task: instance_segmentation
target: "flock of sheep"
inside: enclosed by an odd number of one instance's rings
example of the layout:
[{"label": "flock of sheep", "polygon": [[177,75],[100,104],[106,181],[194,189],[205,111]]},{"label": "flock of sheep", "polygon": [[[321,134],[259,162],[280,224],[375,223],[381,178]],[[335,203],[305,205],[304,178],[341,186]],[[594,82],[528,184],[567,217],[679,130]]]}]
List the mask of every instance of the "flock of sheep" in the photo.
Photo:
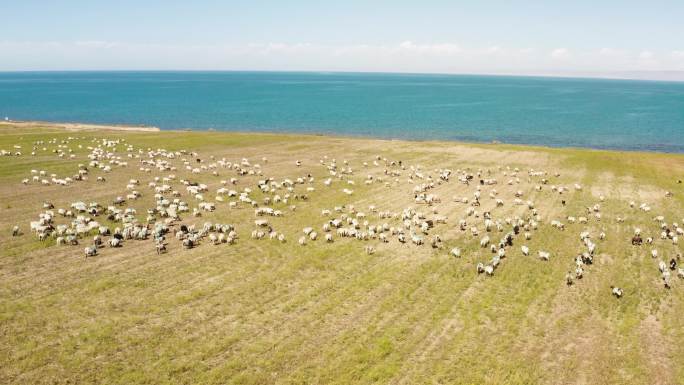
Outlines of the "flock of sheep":
[{"label": "flock of sheep", "polygon": [[[250,229],[253,241],[264,239],[284,243],[292,236],[302,248],[320,242],[331,243],[344,239],[348,242],[359,242],[365,253],[372,254],[384,243],[405,244],[409,247],[430,247],[460,258],[467,247],[445,247],[446,240],[440,232],[454,230],[460,234],[454,240],[475,239],[491,257],[476,264],[476,273],[492,277],[508,256],[535,256],[542,262],[555,258],[570,257],[565,282],[570,286],[584,276],[608,235],[603,225],[602,196],[578,217],[571,216],[553,219],[545,217],[521,186],[528,181],[536,192],[545,190],[562,197],[583,191],[580,183],[570,187],[553,184],[550,180],[561,175],[538,170],[521,171],[517,168],[499,167],[495,170],[466,168],[453,170],[444,167],[431,170],[378,156],[358,164],[355,170],[349,162],[323,156],[316,165],[299,160],[290,161],[294,176],[289,178],[268,176],[268,158],[262,157],[261,164],[245,159],[231,161],[210,156],[206,161],[197,152],[137,148],[122,139],[69,138],[34,141],[31,156],[41,151],[54,153],[60,158],[77,159],[72,147],[87,151],[87,162],[79,164],[73,176],[62,176],[35,169],[21,182],[26,185],[69,185],[87,180],[93,176],[98,183],[106,183],[110,173],[128,173],[135,164],[143,180],[130,178],[118,195],[108,202],[73,201],[68,207],[58,207],[46,200],[41,211],[29,225],[30,232],[42,241],[68,246],[82,245],[85,257],[93,257],[106,247],[123,247],[129,242],[153,240],[157,253],[165,253],[173,241],[188,249],[207,243],[215,245],[236,243],[240,237],[234,224],[206,222],[200,224],[195,217],[211,217],[213,212],[249,208],[254,211],[254,224],[239,224]],[[547,249],[532,250],[528,243],[542,227],[563,233],[570,224],[583,225],[577,239],[580,251],[576,256],[556,255]],[[277,229],[278,217],[296,216],[310,199],[325,199],[325,194],[316,194],[320,190],[342,192],[340,201],[321,211],[319,223],[305,226],[298,235]],[[407,185],[406,206],[395,211],[383,210],[370,203],[363,209],[354,203],[356,183],[393,189]],[[654,219],[662,231],[660,236],[643,238],[642,230],[636,227],[631,243],[635,247],[650,244],[653,259],[663,257],[655,246],[666,242],[676,245],[684,230],[676,223],[669,223],[659,214]],[[469,193],[452,197],[452,203],[463,208],[456,221],[439,213],[442,199],[436,191],[437,187],[450,184],[465,185]],[[657,265],[665,288],[671,287],[671,271],[684,279],[684,268],[678,268],[679,252],[674,250],[668,263],[661,259]],[[132,204],[148,193],[154,197],[154,203],[141,216]],[[319,168],[324,175],[320,181],[309,172],[300,171],[303,165]],[[649,205],[630,202],[630,209],[648,213],[651,209]],[[22,156],[21,146],[16,145],[13,151],[3,151],[3,155]],[[624,294],[622,288],[610,286],[612,294],[619,298]],[[220,187],[211,188],[200,179],[219,181]],[[498,193],[496,186],[505,186],[512,194]],[[22,226],[15,225],[12,236],[20,236]],[[600,231],[589,230],[589,223],[602,227]],[[502,206],[514,207],[504,215]],[[625,219],[615,216],[618,223]]]}]

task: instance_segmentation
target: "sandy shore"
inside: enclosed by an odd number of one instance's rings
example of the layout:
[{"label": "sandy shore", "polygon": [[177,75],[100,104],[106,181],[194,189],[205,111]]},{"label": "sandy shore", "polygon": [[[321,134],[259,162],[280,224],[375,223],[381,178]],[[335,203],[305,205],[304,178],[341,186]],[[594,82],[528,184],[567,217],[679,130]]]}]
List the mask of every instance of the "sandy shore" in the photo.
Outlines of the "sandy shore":
[{"label": "sandy shore", "polygon": [[111,125],[102,125],[78,123],[60,123],[52,122],[30,121],[14,121],[10,120],[8,121],[0,121],[0,126],[25,127],[39,127],[56,128],[74,131],[93,130],[106,130],[129,131],[157,132],[161,130],[157,127],[147,126]]}]

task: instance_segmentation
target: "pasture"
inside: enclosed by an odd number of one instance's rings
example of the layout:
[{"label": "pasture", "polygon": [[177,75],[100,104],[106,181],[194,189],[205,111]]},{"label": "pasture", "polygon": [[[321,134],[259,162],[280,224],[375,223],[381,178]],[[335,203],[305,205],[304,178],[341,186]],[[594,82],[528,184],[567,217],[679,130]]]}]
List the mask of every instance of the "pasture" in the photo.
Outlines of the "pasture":
[{"label": "pasture", "polygon": [[[684,155],[440,142],[415,142],[315,136],[205,132],[133,132],[0,126],[0,172],[0,384],[341,384],[676,384],[684,377],[684,279],[678,277],[681,252],[680,226],[684,226]],[[158,253],[153,233],[142,239],[123,239],[121,247],[110,247],[108,234],[92,257],[83,254],[98,232],[98,226],[74,235],[79,245],[58,245],[58,225],[65,233],[93,221],[111,230],[164,228],[166,252]],[[44,241],[29,224],[52,210]],[[212,241],[217,224],[232,225],[232,242]],[[187,211],[168,209],[175,199],[186,203]],[[96,209],[94,213],[76,211],[76,201]],[[632,245],[637,228],[644,243]],[[611,285],[623,290],[620,299],[612,294]],[[197,239],[190,248],[182,246],[187,237]],[[302,230],[308,227],[319,235],[314,239]],[[273,209],[257,216],[257,208]],[[215,208],[199,209],[201,202]]]}]

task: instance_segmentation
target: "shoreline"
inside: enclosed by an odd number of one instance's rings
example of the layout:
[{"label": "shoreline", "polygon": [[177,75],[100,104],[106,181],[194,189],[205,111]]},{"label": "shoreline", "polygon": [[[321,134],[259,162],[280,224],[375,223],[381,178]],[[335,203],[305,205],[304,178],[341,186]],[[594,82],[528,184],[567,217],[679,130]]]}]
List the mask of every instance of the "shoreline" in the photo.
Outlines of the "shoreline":
[{"label": "shoreline", "polygon": [[461,139],[428,138],[422,139],[415,138],[387,137],[368,135],[356,135],[341,133],[309,132],[276,131],[264,130],[253,131],[241,130],[223,130],[196,128],[185,128],[161,129],[155,126],[112,124],[99,124],[64,122],[1,120],[0,127],[31,128],[49,128],[70,131],[113,131],[151,133],[190,133],[194,134],[209,133],[213,134],[217,133],[247,135],[274,135],[329,138],[333,139],[370,140],[396,142],[448,144],[472,146],[499,147],[506,147],[515,151],[523,151],[527,149],[546,150],[576,150],[602,152],[642,154],[654,154],[684,156],[684,152],[662,150],[642,148],[593,147],[565,145],[545,145],[541,144],[505,142],[500,140],[484,141]]},{"label": "shoreline", "polygon": [[120,125],[116,124],[112,125],[96,124],[69,122],[56,122],[32,121],[2,120],[4,121],[0,121],[0,126],[29,127],[42,127],[63,129],[71,131],[105,130],[126,131],[155,132],[161,132],[161,129],[153,126],[138,125]]}]

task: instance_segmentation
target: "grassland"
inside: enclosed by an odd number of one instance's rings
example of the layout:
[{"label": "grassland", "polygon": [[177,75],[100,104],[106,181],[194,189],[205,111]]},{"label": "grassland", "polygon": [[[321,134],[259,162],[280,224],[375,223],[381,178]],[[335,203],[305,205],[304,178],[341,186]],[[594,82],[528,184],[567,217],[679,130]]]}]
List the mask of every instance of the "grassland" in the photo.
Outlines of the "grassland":
[{"label": "grassland", "polygon": [[[667,222],[684,224],[683,197],[684,157],[680,155],[432,142],[410,142],[290,135],[195,132],[64,131],[49,127],[1,127],[0,150],[21,144],[23,155],[0,157],[0,384],[353,384],[674,384],[684,382],[684,281],[673,277],[672,289],[664,289],[651,248],[668,260],[679,253],[681,247],[659,238],[660,228],[652,217],[662,214]],[[139,149],[195,150],[206,163],[213,156],[239,162],[243,157],[262,165],[264,176],[238,176],[228,170],[192,175],[179,167],[178,177],[206,182],[214,192],[222,178],[239,177],[238,188],[256,188],[257,180],[272,176],[278,180],[311,174],[316,180],[309,200],[296,202],[296,212],[283,205],[285,217],[268,219],[289,238],[287,243],[250,239],[255,211],[245,206],[232,210],[218,201],[218,209],[199,218],[184,215],[183,222],[200,224],[207,221],[235,224],[241,239],[234,245],[211,245],[206,242],[188,251],[170,238],[168,254],[156,255],[153,241],[127,241],[121,249],[104,248],[93,258],[83,259],[83,247],[56,246],[53,241],[40,242],[28,229],[47,199],[57,207],[67,207],[75,201],[110,203],[114,197],[125,194],[129,178],[141,179],[142,198],[128,203],[140,213],[154,206],[153,192],[145,187],[153,177],[169,173],[141,173],[135,159],[108,174],[92,169],[88,180],[65,186],[20,183],[34,168],[67,177],[75,173],[79,163],[87,163],[88,145],[101,138],[122,138]],[[544,220],[529,242],[517,241],[492,278],[477,274],[475,264],[488,260],[492,253],[479,247],[479,239],[456,227],[468,206],[453,201],[452,196],[471,196],[476,188],[451,180],[430,191],[443,199],[433,207],[450,219],[430,231],[443,237],[443,248],[336,238],[333,244],[319,240],[300,247],[296,241],[305,226],[321,227],[321,210],[350,203],[369,214],[368,205],[398,213],[409,205],[426,212],[433,209],[414,204],[408,169],[389,188],[382,183],[364,184],[367,175],[381,176],[385,164],[372,165],[375,155],[421,168],[436,177],[435,168],[493,170],[504,206],[497,209],[487,196],[492,186],[484,186],[481,211],[490,210],[499,218],[525,215],[528,207],[512,205],[515,191],[524,190],[524,200],[533,200]],[[563,279],[582,247],[579,232],[607,233],[583,279],[568,287]],[[318,161],[324,157],[347,160],[354,169],[354,195],[344,195],[341,181],[326,189],[321,182],[329,173]],[[550,227],[548,222],[586,214],[585,207],[601,203],[602,220],[591,218],[588,224],[567,224],[564,232]],[[68,139],[75,159],[59,158],[51,150],[57,145],[40,145],[35,156],[30,155],[35,140]],[[654,245],[634,247],[629,242],[635,226],[656,239]],[[545,171],[550,181],[540,192],[532,188],[540,182],[526,173],[531,169]],[[626,294],[620,299],[611,296],[610,285],[621,286]],[[629,201],[651,205],[650,213],[629,207]],[[508,186],[509,175],[517,166],[520,182]],[[551,261],[539,261],[536,250],[551,251]],[[550,190],[551,185],[571,187],[563,196]],[[461,259],[448,255],[456,244],[463,250]],[[23,236],[10,236],[15,223],[23,229]],[[524,242],[533,252],[524,257],[519,250]],[[378,251],[370,256],[364,250],[371,243]],[[107,177],[106,184],[94,181],[100,174]],[[576,182],[584,186],[580,192],[571,188]],[[370,215],[371,223],[385,222]],[[184,191],[183,200],[195,203]]]}]

